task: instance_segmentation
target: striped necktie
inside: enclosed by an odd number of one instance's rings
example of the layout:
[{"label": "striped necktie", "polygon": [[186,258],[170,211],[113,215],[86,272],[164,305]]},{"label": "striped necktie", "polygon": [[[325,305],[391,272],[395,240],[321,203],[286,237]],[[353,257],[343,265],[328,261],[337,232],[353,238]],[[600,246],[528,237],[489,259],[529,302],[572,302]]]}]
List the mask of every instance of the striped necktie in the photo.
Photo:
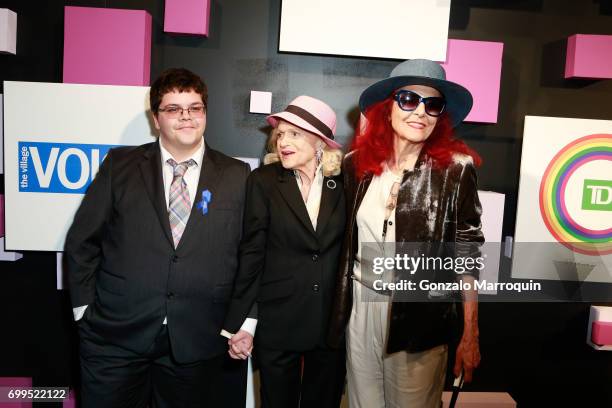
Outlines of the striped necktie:
[{"label": "striped necktie", "polygon": [[187,185],[183,177],[188,168],[197,163],[192,159],[177,164],[174,159],[168,159],[167,163],[173,167],[173,179],[170,186],[169,197],[169,221],[175,248],[177,247],[187,224],[191,210],[191,204]]}]

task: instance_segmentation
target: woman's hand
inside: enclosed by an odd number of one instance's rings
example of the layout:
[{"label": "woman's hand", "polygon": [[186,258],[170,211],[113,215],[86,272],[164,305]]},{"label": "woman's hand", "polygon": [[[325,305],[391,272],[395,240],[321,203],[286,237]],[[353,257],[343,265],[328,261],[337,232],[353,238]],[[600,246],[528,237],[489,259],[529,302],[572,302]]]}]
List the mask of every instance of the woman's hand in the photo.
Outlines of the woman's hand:
[{"label": "woman's hand", "polygon": [[251,356],[251,354],[253,347],[253,336],[248,332],[244,330],[239,330],[232,338],[228,340],[229,349],[228,351],[230,356],[235,359],[240,359],[244,360]]},{"label": "woman's hand", "polygon": [[471,382],[474,369],[479,365],[481,357],[480,355],[478,334],[477,330],[471,330],[464,333],[457,348],[454,369],[454,374],[457,378],[463,369],[464,373],[464,382]]}]

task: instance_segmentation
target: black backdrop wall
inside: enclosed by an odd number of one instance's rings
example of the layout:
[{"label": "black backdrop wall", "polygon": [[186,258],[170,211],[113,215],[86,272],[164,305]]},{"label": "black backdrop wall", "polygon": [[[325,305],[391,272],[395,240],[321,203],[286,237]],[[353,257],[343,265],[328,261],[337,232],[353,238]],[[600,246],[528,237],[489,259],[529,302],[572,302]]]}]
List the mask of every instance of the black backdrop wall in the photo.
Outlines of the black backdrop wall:
[{"label": "black backdrop wall", "polygon": [[[368,85],[385,76],[398,61],[277,53],[280,0],[212,0],[210,38],[178,37],[163,33],[163,0],[52,0],[42,1],[0,0],[0,8],[9,8],[18,13],[18,36],[17,55],[0,55],[0,80],[62,82],[63,7],[67,5],[147,10],[153,17],[151,79],[167,67],[184,66],[203,76],[209,85],[210,101],[206,139],[213,146],[233,156],[261,157],[267,131],[262,115],[248,114],[249,90],[273,91],[273,110],[281,109],[292,97],[305,93],[327,100],[338,112],[340,142],[349,141],[356,118],[358,94]],[[612,7],[609,0],[452,0],[449,38],[504,42],[499,121],[496,125],[464,124],[457,131],[485,160],[479,171],[480,188],[506,194],[504,235],[513,235],[514,230],[522,134],[525,115],[612,119],[612,81],[572,81],[563,79],[565,38],[575,33],[612,34]],[[612,406],[612,354],[593,351],[585,343],[589,304],[513,304],[482,304],[480,315],[483,360],[474,382],[465,389],[473,391],[508,391],[522,407],[567,406]],[[0,376],[33,376],[35,386],[64,386],[77,384],[76,346],[67,293],[56,291],[55,253],[27,252],[22,260],[14,263],[0,262]],[[406,42],[419,41],[419,33],[410,33],[410,22],[406,23]],[[113,119],[100,116],[100,121]]]}]

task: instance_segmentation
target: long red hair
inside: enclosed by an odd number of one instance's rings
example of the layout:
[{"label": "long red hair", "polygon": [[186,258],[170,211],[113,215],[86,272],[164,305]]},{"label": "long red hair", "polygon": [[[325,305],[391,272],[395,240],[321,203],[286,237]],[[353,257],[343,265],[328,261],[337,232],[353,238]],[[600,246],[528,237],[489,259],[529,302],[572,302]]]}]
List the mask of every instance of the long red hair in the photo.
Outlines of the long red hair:
[{"label": "long red hair", "polygon": [[[394,101],[391,96],[386,99],[371,106],[365,114],[366,120],[362,116],[359,121],[351,148],[355,156],[355,168],[357,177],[361,178],[366,173],[381,174],[383,170],[383,163],[393,156],[394,131],[389,119]],[[453,154],[460,153],[471,156],[476,166],[480,166],[482,161],[479,155],[462,141],[455,138],[452,126],[448,115],[444,114],[439,117],[436,125],[432,133],[426,141],[423,147],[423,152],[433,159],[433,165],[438,168],[445,168],[451,163]]]}]

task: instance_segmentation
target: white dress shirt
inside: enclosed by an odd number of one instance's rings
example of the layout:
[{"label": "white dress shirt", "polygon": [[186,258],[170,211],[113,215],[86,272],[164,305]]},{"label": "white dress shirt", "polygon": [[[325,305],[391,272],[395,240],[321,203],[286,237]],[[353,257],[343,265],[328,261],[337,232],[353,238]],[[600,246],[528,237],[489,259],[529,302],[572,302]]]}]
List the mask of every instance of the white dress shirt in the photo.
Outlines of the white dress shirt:
[{"label": "white dress shirt", "polygon": [[[315,172],[315,176],[311,184],[309,194],[305,202],[306,208],[314,230],[316,231],[317,225],[317,221],[320,205],[322,193],[323,181],[324,179],[322,170],[322,166],[320,163]],[[301,192],[303,184],[299,174],[296,170],[295,174],[297,185]]]},{"label": "white dress shirt", "polygon": [[[183,179],[186,183],[189,194],[190,202],[192,207],[196,197],[198,184],[201,171],[205,147],[203,140],[197,151],[192,155],[181,162],[192,160],[196,163],[194,166],[189,166],[184,174]],[[174,168],[168,162],[169,158],[179,163],[164,147],[160,139],[161,160],[163,181],[167,211],[169,211],[169,197],[170,187],[174,177]]]}]

